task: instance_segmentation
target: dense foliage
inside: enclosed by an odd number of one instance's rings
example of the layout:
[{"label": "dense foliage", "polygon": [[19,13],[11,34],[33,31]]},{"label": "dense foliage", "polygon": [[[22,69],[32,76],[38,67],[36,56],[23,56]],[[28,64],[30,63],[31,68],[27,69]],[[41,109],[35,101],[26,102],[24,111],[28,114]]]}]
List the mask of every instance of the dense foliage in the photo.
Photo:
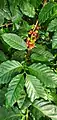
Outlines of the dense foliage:
[{"label": "dense foliage", "polygon": [[0,0],[0,120],[57,120],[57,4],[56,0],[7,0]]}]

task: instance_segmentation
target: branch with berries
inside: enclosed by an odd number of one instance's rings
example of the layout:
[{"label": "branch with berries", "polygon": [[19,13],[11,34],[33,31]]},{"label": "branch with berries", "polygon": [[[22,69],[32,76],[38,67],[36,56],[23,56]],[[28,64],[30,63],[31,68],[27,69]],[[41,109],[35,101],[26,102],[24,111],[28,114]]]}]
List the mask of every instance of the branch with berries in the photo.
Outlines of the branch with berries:
[{"label": "branch with berries", "polygon": [[26,44],[28,49],[30,50],[35,47],[35,43],[37,40],[38,38],[39,40],[39,34],[38,30],[41,28],[39,24],[38,25],[38,21],[37,20],[36,25],[34,25],[32,29],[29,31],[28,36],[26,40]]}]

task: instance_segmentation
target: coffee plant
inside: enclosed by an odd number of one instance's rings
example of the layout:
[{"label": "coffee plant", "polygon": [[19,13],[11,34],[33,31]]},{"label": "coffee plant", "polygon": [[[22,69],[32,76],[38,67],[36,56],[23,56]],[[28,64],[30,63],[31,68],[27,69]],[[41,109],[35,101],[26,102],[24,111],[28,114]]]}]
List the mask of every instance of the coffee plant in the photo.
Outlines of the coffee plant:
[{"label": "coffee plant", "polygon": [[57,120],[57,0],[0,0],[0,120]]}]

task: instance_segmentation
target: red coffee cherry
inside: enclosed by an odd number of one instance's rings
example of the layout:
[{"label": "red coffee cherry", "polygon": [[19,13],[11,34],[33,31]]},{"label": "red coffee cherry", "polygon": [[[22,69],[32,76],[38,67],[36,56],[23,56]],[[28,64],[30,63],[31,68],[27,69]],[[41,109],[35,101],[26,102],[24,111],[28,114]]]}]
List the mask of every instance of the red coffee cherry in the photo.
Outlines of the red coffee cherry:
[{"label": "red coffee cherry", "polygon": [[35,47],[35,43],[33,43],[29,42],[29,49],[31,49]]},{"label": "red coffee cherry", "polygon": [[33,31],[34,30],[30,30],[29,33],[29,35],[32,35]]}]

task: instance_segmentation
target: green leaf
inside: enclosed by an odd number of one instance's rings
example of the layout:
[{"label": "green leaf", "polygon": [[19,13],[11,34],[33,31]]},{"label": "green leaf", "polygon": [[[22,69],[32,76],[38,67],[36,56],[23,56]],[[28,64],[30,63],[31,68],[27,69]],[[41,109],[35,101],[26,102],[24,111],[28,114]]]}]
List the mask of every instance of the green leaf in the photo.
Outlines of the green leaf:
[{"label": "green leaf", "polygon": [[1,13],[3,14],[4,18],[6,18],[8,20],[12,19],[11,18],[11,14],[9,9],[8,2],[7,0],[4,0],[4,7],[5,8],[1,9]]},{"label": "green leaf", "polygon": [[19,108],[21,109],[25,100],[25,97],[27,96],[23,95],[23,97],[17,101]]},{"label": "green leaf", "polygon": [[0,0],[0,9],[4,7],[4,0]]},{"label": "green leaf", "polygon": [[[11,1],[13,0],[8,0],[9,5],[10,5],[10,9],[12,15],[13,17],[15,13],[16,15],[16,10],[18,9],[17,5],[19,5],[20,0],[15,0]],[[8,6],[8,7],[9,7],[9,6]]]},{"label": "green leaf", "polygon": [[57,30],[57,18],[56,18],[50,22],[48,27],[47,30],[47,31],[52,32]]},{"label": "green leaf", "polygon": [[16,8],[14,12],[14,14],[12,18],[12,22],[15,23],[19,24],[19,23],[22,19],[22,15],[20,11]]},{"label": "green leaf", "polygon": [[30,4],[32,4],[35,8],[36,6],[37,0],[30,0]]},{"label": "green leaf", "polygon": [[53,70],[52,71],[49,66],[48,68],[44,63],[43,65],[40,63],[37,64],[36,63],[32,64],[31,67],[30,65],[28,69],[29,69],[30,74],[31,74],[35,76],[43,83],[45,83],[43,84],[47,87],[54,88],[57,86],[57,74],[54,73]]},{"label": "green leaf", "polygon": [[45,46],[40,45],[36,45],[37,46],[33,49],[32,50],[33,55],[32,53],[31,57],[32,62],[39,62],[37,61],[45,62],[50,61],[54,58],[52,54],[50,54],[52,53],[45,49]]},{"label": "green leaf", "polygon": [[24,76],[22,74],[18,74],[20,75],[15,76],[10,83],[8,88],[8,92],[6,94],[6,105],[7,107],[12,106],[13,106],[14,102],[15,103],[20,99],[24,98],[25,97],[24,84]]},{"label": "green leaf", "polygon": [[42,87],[42,83],[39,82],[41,81],[34,76],[30,75],[27,74],[26,79],[26,83],[25,84],[27,91],[28,96],[31,100],[32,102],[36,99],[40,97],[45,98],[43,99],[47,99],[47,96],[43,86]]},{"label": "green leaf", "polygon": [[9,10],[6,8],[2,9],[4,10],[1,9],[1,12],[5,19],[6,18],[8,20],[12,19],[11,18],[11,16]]},{"label": "green leaf", "polygon": [[19,62],[14,60],[10,61],[9,60],[0,64],[0,84],[8,83],[11,79],[12,75],[16,72],[20,72],[22,70],[22,66]]},{"label": "green leaf", "polygon": [[[43,55],[33,53],[31,56],[32,63],[33,62],[39,62],[37,61],[41,62],[45,62],[49,61],[48,58],[47,54],[46,53]],[[45,55],[46,55],[46,56],[45,57]]]},{"label": "green leaf", "polygon": [[26,39],[27,36],[28,38],[28,32],[31,28],[32,26],[28,24],[29,23],[23,20],[23,22],[19,29],[19,34],[18,35],[24,39]]},{"label": "green leaf", "polygon": [[1,26],[4,22],[4,17],[1,11],[0,12],[0,24]]},{"label": "green leaf", "polygon": [[6,88],[2,88],[4,89],[0,89],[0,106],[3,106],[5,103],[5,98]]},{"label": "green leaf", "polygon": [[27,95],[22,105],[22,110],[24,109],[28,109],[26,108],[30,107],[31,104],[32,106],[32,104],[29,98],[28,99]]},{"label": "green leaf", "polygon": [[36,100],[34,104],[32,105],[44,114],[44,115],[50,117],[51,118],[55,118],[53,119],[57,120],[57,106],[53,105],[52,103],[48,101],[40,100],[41,101]]},{"label": "green leaf", "polygon": [[43,23],[47,20],[54,16],[55,16],[55,13],[57,16],[57,3],[53,2],[50,2],[46,4],[41,10],[39,14],[39,22],[42,23]]},{"label": "green leaf", "polygon": [[14,60],[21,62],[25,60],[25,57],[26,51],[15,51],[13,54],[11,59]]},{"label": "green leaf", "polygon": [[33,6],[31,6],[33,5],[28,2],[24,1],[22,1],[20,5],[20,10],[21,8],[22,13],[29,17],[33,18],[35,14],[35,10]]},{"label": "green leaf", "polygon": [[1,62],[6,61],[6,57],[4,53],[0,50],[0,60]]},{"label": "green leaf", "polygon": [[32,120],[41,120],[43,119],[39,119],[42,117],[43,117],[43,116],[42,112],[38,110],[38,109],[33,106],[31,106],[30,109],[32,115],[34,119]]},{"label": "green leaf", "polygon": [[4,40],[9,46],[18,50],[25,50],[26,49],[26,45],[23,39],[17,35],[15,34],[10,33],[6,33],[2,35],[2,37]]},{"label": "green leaf", "polygon": [[30,0],[30,3],[36,8],[38,8],[42,1],[43,0]]},{"label": "green leaf", "polygon": [[52,39],[52,47],[53,49],[57,49],[57,30],[54,34],[53,38]]},{"label": "green leaf", "polygon": [[51,92],[47,91],[48,100],[51,101],[53,101],[57,106],[57,94],[54,92],[53,92],[49,91]]},{"label": "green leaf", "polygon": [[[16,109],[15,107],[14,110],[10,108],[11,109],[6,109],[6,107],[4,106],[2,107],[0,107],[0,120],[19,120],[17,119],[22,120],[18,118],[20,117],[17,115],[21,115],[19,110],[17,113]],[[15,110],[16,112],[14,112]]]}]

